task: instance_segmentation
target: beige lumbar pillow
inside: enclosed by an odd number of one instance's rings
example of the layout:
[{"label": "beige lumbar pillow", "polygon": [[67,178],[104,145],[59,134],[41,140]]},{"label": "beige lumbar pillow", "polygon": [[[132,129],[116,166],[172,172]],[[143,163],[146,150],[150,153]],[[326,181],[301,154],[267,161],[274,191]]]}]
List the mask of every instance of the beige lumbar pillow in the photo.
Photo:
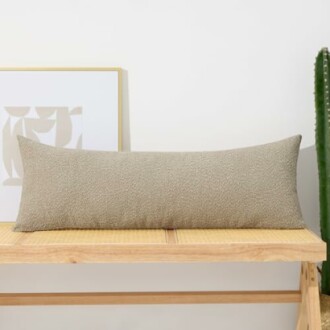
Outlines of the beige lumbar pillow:
[{"label": "beige lumbar pillow", "polygon": [[295,136],[278,142],[235,150],[208,152],[110,152],[63,149],[44,145],[18,136],[24,171],[23,188],[20,208],[15,231],[31,231],[76,228],[114,229],[171,228],[303,228],[303,223],[296,190],[296,167],[301,137]]}]

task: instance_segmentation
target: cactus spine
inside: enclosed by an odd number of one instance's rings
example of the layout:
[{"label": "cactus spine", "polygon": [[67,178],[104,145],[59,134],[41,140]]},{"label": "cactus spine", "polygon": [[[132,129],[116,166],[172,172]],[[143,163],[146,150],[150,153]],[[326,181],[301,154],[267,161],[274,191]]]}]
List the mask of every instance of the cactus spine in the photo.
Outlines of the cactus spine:
[{"label": "cactus spine", "polygon": [[316,120],[316,147],[318,163],[319,181],[320,222],[321,232],[322,239],[327,243],[327,261],[323,262],[322,269],[322,281],[321,289],[324,294],[330,295],[330,94],[330,69],[329,71],[330,59],[328,48],[323,48],[317,55],[315,66],[315,98]]}]

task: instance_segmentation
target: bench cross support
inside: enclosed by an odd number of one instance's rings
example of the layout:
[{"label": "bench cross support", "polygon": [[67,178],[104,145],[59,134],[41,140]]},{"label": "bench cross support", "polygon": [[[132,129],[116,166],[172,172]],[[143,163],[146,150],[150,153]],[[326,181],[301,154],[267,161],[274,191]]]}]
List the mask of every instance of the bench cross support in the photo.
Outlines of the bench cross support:
[{"label": "bench cross support", "polygon": [[0,293],[0,306],[61,305],[93,305],[128,304],[202,304],[206,303],[210,304],[229,303],[299,303],[299,311],[296,330],[321,330],[320,305],[317,272],[315,263],[302,262],[300,277],[300,290],[294,291],[209,291],[175,292],[93,292],[61,293]]}]

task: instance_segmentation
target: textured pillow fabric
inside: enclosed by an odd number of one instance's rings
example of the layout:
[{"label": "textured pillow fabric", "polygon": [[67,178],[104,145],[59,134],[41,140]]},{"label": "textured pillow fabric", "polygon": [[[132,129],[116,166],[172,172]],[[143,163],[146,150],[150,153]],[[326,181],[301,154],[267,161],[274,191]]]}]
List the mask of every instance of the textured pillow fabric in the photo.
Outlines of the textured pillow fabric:
[{"label": "textured pillow fabric", "polygon": [[258,146],[233,150],[208,152],[110,152],[62,149],[44,145],[18,136],[24,171],[22,195],[15,231],[31,231],[74,228],[107,229],[180,228],[303,228],[303,223],[296,190],[296,167],[301,137],[295,136],[281,141]]}]

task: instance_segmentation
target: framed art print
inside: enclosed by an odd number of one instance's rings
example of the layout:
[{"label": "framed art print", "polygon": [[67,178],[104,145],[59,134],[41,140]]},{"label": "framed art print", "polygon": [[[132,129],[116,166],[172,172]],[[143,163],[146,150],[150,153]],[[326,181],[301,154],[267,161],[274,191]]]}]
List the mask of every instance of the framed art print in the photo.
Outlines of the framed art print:
[{"label": "framed art print", "polygon": [[21,135],[39,142],[58,147],[97,150],[117,151],[121,150],[121,70],[117,68],[20,68],[16,69],[0,69],[0,128],[1,132],[0,143],[0,221],[16,221],[20,201],[23,170],[17,142],[17,135]]}]

